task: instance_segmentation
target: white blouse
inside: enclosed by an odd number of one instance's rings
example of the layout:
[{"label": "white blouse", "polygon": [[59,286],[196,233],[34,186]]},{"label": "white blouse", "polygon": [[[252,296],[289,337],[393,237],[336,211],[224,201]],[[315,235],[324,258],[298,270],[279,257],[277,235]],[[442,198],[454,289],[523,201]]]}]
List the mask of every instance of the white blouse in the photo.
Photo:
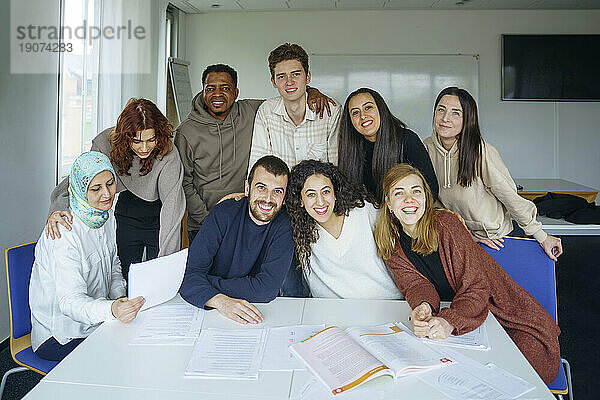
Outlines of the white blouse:
[{"label": "white blouse", "polygon": [[344,219],[340,236],[336,239],[322,227],[318,225],[319,240],[311,245],[310,272],[305,277],[309,285],[313,297],[340,298],[387,299],[402,299],[403,297],[397,288],[383,260],[377,256],[377,250],[373,234],[376,219],[378,212],[373,205],[367,202],[364,207],[352,209]]},{"label": "white blouse", "polygon": [[116,224],[112,209],[109,218],[101,228],[93,229],[87,226],[74,214],[71,232],[59,226],[61,237],[54,240],[48,238],[42,233],[35,249],[35,257],[29,289],[32,328],[31,337],[32,346],[35,351],[41,344],[52,336],[63,345],[76,338],[88,337],[103,321],[114,319],[111,310],[113,300],[125,295],[125,281],[122,276],[120,262],[117,255],[116,242]]}]

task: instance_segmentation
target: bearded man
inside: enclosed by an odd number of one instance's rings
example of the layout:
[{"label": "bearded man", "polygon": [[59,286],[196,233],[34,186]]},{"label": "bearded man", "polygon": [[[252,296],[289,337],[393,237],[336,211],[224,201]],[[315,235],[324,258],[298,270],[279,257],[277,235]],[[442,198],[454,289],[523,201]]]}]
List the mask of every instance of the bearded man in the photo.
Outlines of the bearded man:
[{"label": "bearded man", "polygon": [[208,309],[214,308],[227,317],[240,323],[259,323],[263,321],[263,315],[252,302],[269,302],[277,296],[292,263],[294,244],[288,215],[283,205],[289,173],[286,163],[277,157],[270,155],[261,158],[253,165],[245,182],[245,197],[238,201],[231,199],[217,204],[208,215],[190,246],[185,274],[180,290],[181,297],[191,304]]}]

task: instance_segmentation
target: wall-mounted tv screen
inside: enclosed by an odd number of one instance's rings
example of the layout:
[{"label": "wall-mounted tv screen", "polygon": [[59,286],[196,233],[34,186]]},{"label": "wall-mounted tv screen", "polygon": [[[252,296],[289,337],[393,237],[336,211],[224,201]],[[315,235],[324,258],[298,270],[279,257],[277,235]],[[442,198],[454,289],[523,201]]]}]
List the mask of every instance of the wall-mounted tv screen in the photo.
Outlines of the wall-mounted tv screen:
[{"label": "wall-mounted tv screen", "polygon": [[600,35],[502,35],[502,100],[567,101],[600,101]]}]

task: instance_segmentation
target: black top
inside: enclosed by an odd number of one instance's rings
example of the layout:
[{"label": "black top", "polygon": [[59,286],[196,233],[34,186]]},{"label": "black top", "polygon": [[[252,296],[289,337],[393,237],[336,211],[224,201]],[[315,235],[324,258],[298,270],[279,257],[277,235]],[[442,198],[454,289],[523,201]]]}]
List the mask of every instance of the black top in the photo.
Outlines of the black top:
[{"label": "black top", "polygon": [[162,203],[160,199],[149,202],[138,197],[128,190],[120,191],[115,208],[115,215],[120,219],[126,218],[132,223],[136,224],[146,229],[160,229],[160,214]]},{"label": "black top", "polygon": [[375,142],[371,142],[363,138],[363,147],[365,154],[365,162],[363,170],[363,182],[368,192],[372,194],[376,199],[376,184],[373,177],[372,168],[372,160]]},{"label": "black top", "polygon": [[[402,154],[398,154],[397,163],[407,163],[420,170],[431,190],[434,198],[434,201],[438,199],[438,194],[439,190],[438,183],[432,163],[428,153],[418,135],[409,129],[403,129],[404,138]],[[374,196],[377,201],[382,201],[376,195],[376,190],[377,185],[372,174],[372,161],[375,143],[367,140],[363,138],[364,163],[363,172],[363,182],[369,192]]]},{"label": "black top", "polygon": [[405,233],[401,230],[400,235],[400,244],[404,252],[409,260],[419,272],[433,284],[442,301],[452,301],[455,295],[454,291],[450,285],[442,265],[439,253],[437,250],[430,254],[425,256],[417,253],[411,249],[411,245],[412,239]]}]

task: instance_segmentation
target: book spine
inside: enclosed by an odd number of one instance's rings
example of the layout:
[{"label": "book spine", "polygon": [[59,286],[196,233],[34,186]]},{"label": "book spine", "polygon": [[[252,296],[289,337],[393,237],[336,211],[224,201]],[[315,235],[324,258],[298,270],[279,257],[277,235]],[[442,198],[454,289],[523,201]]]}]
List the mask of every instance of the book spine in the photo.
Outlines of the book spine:
[{"label": "book spine", "polygon": [[368,380],[376,374],[380,372],[386,370],[390,370],[386,366],[382,365],[375,368],[369,371],[357,379],[339,388],[336,388],[331,392],[335,395],[337,395],[354,388],[358,386]]}]

